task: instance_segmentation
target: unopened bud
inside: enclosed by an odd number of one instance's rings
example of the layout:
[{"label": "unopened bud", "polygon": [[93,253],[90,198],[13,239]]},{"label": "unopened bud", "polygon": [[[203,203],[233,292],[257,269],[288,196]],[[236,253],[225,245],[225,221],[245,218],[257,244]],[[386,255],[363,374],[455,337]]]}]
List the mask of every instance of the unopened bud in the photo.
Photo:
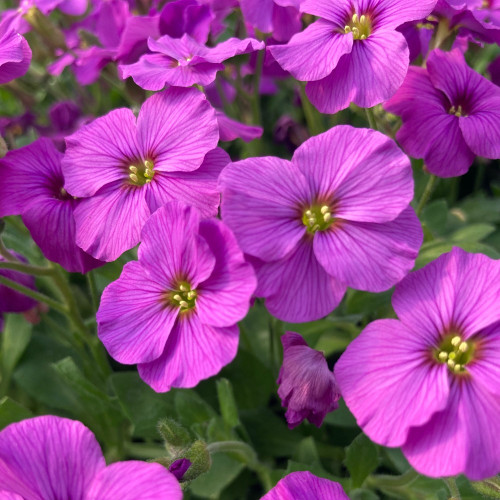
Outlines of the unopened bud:
[{"label": "unopened bud", "polygon": [[180,448],[184,448],[188,446],[192,441],[189,433],[182,425],[178,423],[174,420],[169,418],[165,418],[158,423],[158,431],[161,435],[165,441],[167,448],[171,447]]}]

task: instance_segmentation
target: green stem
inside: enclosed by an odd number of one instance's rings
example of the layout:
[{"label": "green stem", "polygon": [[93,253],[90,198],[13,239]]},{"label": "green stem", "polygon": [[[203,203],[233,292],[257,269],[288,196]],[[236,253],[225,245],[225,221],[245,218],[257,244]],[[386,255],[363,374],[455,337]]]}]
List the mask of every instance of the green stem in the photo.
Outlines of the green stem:
[{"label": "green stem", "polygon": [[367,480],[367,484],[373,487],[380,489],[391,489],[406,486],[410,484],[418,478],[419,474],[413,469],[409,469],[409,470],[402,474],[403,475],[395,476],[386,475],[370,476]]},{"label": "green stem", "polygon": [[260,50],[257,55],[257,59],[253,82],[252,114],[253,124],[258,125],[262,125],[261,101],[260,98],[260,86],[263,69],[263,65],[265,54],[265,50]]},{"label": "green stem", "polygon": [[377,124],[373,108],[365,108],[366,113],[370,128],[374,130],[378,130]]},{"label": "green stem", "polygon": [[98,311],[97,310],[99,306],[98,293],[94,275],[92,271],[90,271],[86,273],[87,282],[91,298],[91,301],[94,313]]},{"label": "green stem", "polygon": [[420,217],[424,208],[429,200],[431,196],[438,179],[436,176],[431,174],[428,181],[423,193],[416,210],[416,214]]},{"label": "green stem", "polygon": [[5,269],[17,271],[22,273],[31,275],[36,276],[51,276],[52,272],[50,268],[46,267],[35,266],[16,260],[11,260],[8,262],[0,262],[0,269]]},{"label": "green stem", "polygon": [[444,480],[447,485],[450,492],[452,496],[449,500],[460,500],[461,498],[460,492],[453,477],[448,477],[450,478],[445,478]]},{"label": "green stem", "polygon": [[322,117],[313,106],[306,95],[304,83],[300,83],[299,87],[300,91],[301,101],[304,114],[306,120],[310,135],[312,136],[317,135],[323,132]]},{"label": "green stem", "polygon": [[0,236],[0,255],[6,259],[8,261],[13,262],[17,261],[16,257],[12,255],[8,249],[4,246],[3,240]]}]

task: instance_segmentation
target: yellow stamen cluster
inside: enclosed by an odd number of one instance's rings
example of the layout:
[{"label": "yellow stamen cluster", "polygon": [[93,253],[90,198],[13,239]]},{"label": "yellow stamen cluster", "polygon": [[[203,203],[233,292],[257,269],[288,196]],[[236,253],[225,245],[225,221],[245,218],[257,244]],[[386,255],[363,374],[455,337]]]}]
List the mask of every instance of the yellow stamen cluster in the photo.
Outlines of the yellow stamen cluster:
[{"label": "yellow stamen cluster", "polygon": [[170,303],[174,306],[180,308],[181,312],[187,311],[194,308],[196,303],[197,294],[196,290],[191,289],[190,283],[184,282],[180,282],[176,290],[175,290],[169,294]]},{"label": "yellow stamen cluster", "polygon": [[154,167],[153,162],[149,160],[145,160],[143,165],[131,165],[127,168],[129,173],[128,176],[130,181],[133,185],[140,186],[150,183],[154,176]]},{"label": "yellow stamen cluster", "polygon": [[461,117],[466,116],[461,105],[456,106],[458,107],[453,106],[449,109],[449,113],[454,115],[458,117]]},{"label": "yellow stamen cluster", "polygon": [[351,22],[345,26],[344,31],[345,34],[352,33],[354,40],[363,40],[367,39],[370,35],[372,30],[372,26],[371,21],[368,16],[364,15],[359,16],[356,12],[352,16]]},{"label": "yellow stamen cluster", "polygon": [[446,337],[437,352],[437,358],[441,363],[446,363],[448,367],[453,373],[457,374],[464,373],[466,364],[473,358],[474,347],[472,343],[465,341],[458,335],[455,335]]},{"label": "yellow stamen cluster", "polygon": [[303,213],[302,222],[306,227],[308,232],[313,234],[318,231],[323,231],[327,229],[333,223],[333,219],[330,207],[326,205],[321,206],[314,206],[307,210]]}]

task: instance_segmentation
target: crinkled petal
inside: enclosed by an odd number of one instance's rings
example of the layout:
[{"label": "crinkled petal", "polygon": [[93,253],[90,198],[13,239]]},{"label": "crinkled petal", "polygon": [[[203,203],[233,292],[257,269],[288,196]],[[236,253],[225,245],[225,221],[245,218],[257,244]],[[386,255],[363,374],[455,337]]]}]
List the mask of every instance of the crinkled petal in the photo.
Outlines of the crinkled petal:
[{"label": "crinkled petal", "polygon": [[157,91],[162,90],[166,85],[168,80],[171,80],[171,76],[178,70],[177,62],[171,58],[162,54],[148,54],[143,56],[136,62],[131,64],[118,66],[118,70],[121,78],[125,79],[131,76],[137,85],[146,90]]},{"label": "crinkled petal", "polygon": [[219,135],[215,112],[201,92],[196,89],[171,88],[149,98],[142,106],[137,122],[139,143],[145,154],[153,159],[155,170],[164,172],[179,171],[192,171],[200,167],[206,154],[217,146]]},{"label": "crinkled petal", "polygon": [[132,364],[148,362],[158,358],[162,353],[178,314],[178,308],[171,307],[164,295],[167,290],[156,276],[138,262],[133,261],[126,264],[119,279],[107,286],[102,295],[99,309],[97,314],[98,330],[98,335],[110,355],[119,362],[125,364]]},{"label": "crinkled petal", "polygon": [[256,51],[261,50],[265,48],[265,43],[251,37],[242,40],[237,38],[230,38],[216,45],[215,47],[208,49],[208,53],[202,56],[207,61],[213,63],[220,63],[237,55],[245,54]]},{"label": "crinkled petal", "polygon": [[351,6],[343,2],[333,2],[330,0],[303,0],[300,4],[300,11],[320,17],[335,23],[338,28],[344,30],[346,19],[348,19],[351,12]]},{"label": "crinkled petal", "polygon": [[346,286],[357,289],[374,292],[379,292],[389,289],[402,279],[413,267],[423,240],[423,232],[418,218],[412,208],[408,207],[393,221],[382,223],[361,223],[342,221],[333,224],[329,230],[317,233],[314,238],[314,252],[319,262],[328,273]]},{"label": "crinkled petal", "polygon": [[180,317],[171,334],[161,357],[152,362],[138,365],[139,374],[143,380],[157,392],[165,392],[174,387],[190,388],[195,386],[202,380],[217,374],[223,366],[231,362],[236,354],[238,343],[239,331],[237,325],[227,328],[217,328],[202,324],[195,311]]},{"label": "crinkled petal", "polygon": [[302,221],[301,206],[306,205],[310,198],[306,180],[294,165],[287,161],[272,157],[261,157],[244,160],[230,164],[223,170],[219,180],[222,193],[221,211],[223,220],[234,232],[243,251],[266,261],[276,260],[288,254],[295,246],[305,233],[305,227]]},{"label": "crinkled petal", "polygon": [[354,128],[350,126],[337,126],[322,134],[311,138],[300,146],[294,154],[292,161],[304,174],[309,181],[311,191],[328,201],[333,198],[333,216],[350,220],[368,222],[383,222],[392,220],[406,208],[413,198],[413,180],[410,162],[393,141],[386,136],[373,130]]},{"label": "crinkled petal", "polygon": [[334,278],[327,274],[314,255],[312,242],[305,238],[283,259],[256,267],[258,281],[257,296],[266,297],[266,306],[273,315],[284,321],[298,323],[317,320],[329,314],[340,302],[347,288]]},{"label": "crinkled petal", "polygon": [[314,81],[327,77],[335,68],[343,55],[351,52],[353,45],[353,37],[336,31],[335,26],[329,21],[319,20],[308,26],[304,31],[293,36],[286,45],[269,45],[269,50],[282,68],[290,72],[296,79],[304,81]]},{"label": "crinkled petal", "polygon": [[[409,21],[416,21],[425,19],[433,10],[438,0],[420,0],[416,2],[412,0],[383,0],[378,2],[374,9],[374,19],[378,26],[383,26],[383,28],[395,28]],[[366,0],[357,0],[357,4],[369,4],[370,2]]]},{"label": "crinkled petal", "polygon": [[16,493],[27,499],[41,500],[58,498],[73,499],[83,498],[95,475],[105,467],[105,462],[99,445],[91,431],[80,422],[53,416],[42,416],[29,419],[10,425],[0,432],[0,488]]},{"label": "crinkled petal", "polygon": [[446,407],[449,391],[448,369],[445,364],[434,363],[430,358],[430,349],[425,335],[419,335],[407,329],[399,320],[386,319],[372,322],[363,331],[347,348],[335,365],[334,374],[345,402],[355,417],[359,425],[370,439],[385,446],[396,447],[405,444],[411,427],[428,422],[434,414]]}]

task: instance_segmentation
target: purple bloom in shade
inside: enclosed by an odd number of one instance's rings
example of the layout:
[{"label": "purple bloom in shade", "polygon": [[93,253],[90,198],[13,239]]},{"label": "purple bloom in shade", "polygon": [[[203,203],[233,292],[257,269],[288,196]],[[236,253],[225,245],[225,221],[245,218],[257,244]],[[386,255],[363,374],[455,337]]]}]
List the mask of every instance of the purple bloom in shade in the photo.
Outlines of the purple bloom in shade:
[{"label": "purple bloom in shade", "polygon": [[263,500],[350,500],[339,483],[324,478],[320,478],[307,471],[291,472],[278,482],[274,487],[260,499]]},{"label": "purple bloom in shade", "polygon": [[29,145],[9,152],[0,162],[0,173],[7,182],[0,183],[0,217],[11,215],[22,215],[23,221],[30,232],[33,239],[47,259],[57,262],[70,272],[84,273],[103,264],[84,252],[75,244],[75,225],[74,212],[82,201],[73,199],[64,189],[64,177],[61,163],[63,156],[49,139],[42,138]]},{"label": "purple bloom in shade", "polygon": [[218,174],[229,161],[228,155],[221,149],[215,149],[219,136],[215,113],[202,93],[195,89],[171,88],[164,92],[156,94],[145,101],[137,119],[130,109],[117,109],[83,127],[67,139],[67,150],[63,161],[67,192],[82,199],[74,212],[76,224],[76,243],[97,259],[111,261],[139,243],[141,229],[152,212],[172,199],[191,204],[200,210],[204,216],[216,215],[220,197],[216,187]]},{"label": "purple bloom in shade", "polygon": [[7,28],[5,25],[0,25],[0,84],[3,84],[22,76],[26,73],[30,65],[32,53],[27,41],[17,32]]},{"label": "purple bloom in shade", "polygon": [[431,53],[427,62],[427,69],[414,67],[410,68],[405,82],[395,95],[383,105],[387,111],[401,116],[403,124],[396,137],[408,155],[417,158],[423,158],[429,171],[441,177],[459,176],[467,172],[476,155],[493,159],[500,158],[500,88],[496,86],[467,66],[464,57],[457,48],[447,53],[437,50]]},{"label": "purple bloom in shade", "polygon": [[[2,313],[18,313],[27,311],[33,308],[37,305],[36,301],[0,283],[0,317]],[[8,279],[16,282],[24,286],[35,290],[35,280],[33,276],[15,271],[3,269],[0,269],[0,275]],[[10,250],[10,253],[22,262],[26,262],[26,258]],[[0,262],[4,262],[7,260],[0,255]]]},{"label": "purple bloom in shade", "polygon": [[191,461],[188,459],[180,459],[176,460],[170,465],[169,470],[177,479],[177,480],[181,481],[184,475],[187,471],[191,465]]},{"label": "purple bloom in shade", "polygon": [[340,395],[333,373],[329,369],[323,353],[309,347],[305,341],[299,334],[292,332],[287,332],[281,339],[283,346],[283,362],[277,383],[279,384],[278,394],[282,401],[282,406],[287,408],[286,417],[289,428],[292,429],[300,424],[306,418],[316,426],[320,427],[327,413],[331,412],[337,408]]},{"label": "purple bloom in shade", "polygon": [[391,302],[399,319],[387,319],[374,321],[352,342],[336,364],[334,372],[345,401],[365,433],[374,441],[385,446],[400,447],[412,466],[420,473],[433,477],[464,475],[473,480],[484,479],[500,472],[500,451],[497,438],[500,432],[500,310],[500,262],[479,254],[469,254],[455,247],[450,253],[443,255],[422,269],[411,274],[397,285]]},{"label": "purple bloom in shade", "polygon": [[224,69],[222,62],[236,55],[247,53],[265,48],[264,43],[252,38],[243,39],[231,38],[212,48],[207,47],[199,43],[188,35],[184,35],[179,39],[165,35],[157,40],[148,39],[148,47],[154,53],[143,55],[137,63],[119,66],[120,77],[124,79],[131,76],[137,85],[147,90],[161,90],[167,85],[182,87],[189,87],[195,84],[204,86],[212,83],[215,79],[217,72]]},{"label": "purple bloom in shade", "polygon": [[498,86],[500,86],[500,57],[497,57],[488,67],[488,71],[490,74],[492,82]]},{"label": "purple bloom in shade", "polygon": [[[194,387],[201,380],[214,375],[234,358],[237,350],[239,333],[237,323],[245,317],[256,282],[251,265],[246,263],[233,235],[223,223],[215,218],[202,220],[199,211],[173,201],[153,214],[144,227],[137,261],[127,263],[119,279],[111,284],[104,290],[97,315],[98,335],[111,356],[122,364],[137,364],[141,378],[157,392],[165,392],[174,387]],[[138,289],[142,300],[135,299]]]},{"label": "purple bloom in shade", "polygon": [[160,464],[135,461],[117,462],[107,466],[98,443],[91,431],[80,422],[54,416],[40,416],[9,425],[0,432],[0,498],[10,498],[2,495],[2,490],[29,500],[68,499],[94,500],[99,499],[144,500],[182,500],[182,492],[176,477]]},{"label": "purple bloom in shade", "polygon": [[395,29],[407,22],[424,18],[432,11],[437,0],[371,0],[343,0],[335,2],[328,0],[303,0],[301,10],[321,18],[299,33],[294,35],[287,45],[275,45],[268,48],[281,66],[299,80],[307,81],[306,92],[310,100],[323,113],[334,113],[349,106],[351,102],[363,107],[371,107],[391,97],[401,85],[407,73],[409,64],[409,50],[405,37]]},{"label": "purple bloom in shade", "polygon": [[232,141],[239,138],[246,142],[249,142],[262,136],[263,131],[262,127],[247,125],[230,118],[222,111],[216,111],[216,115],[219,127],[220,139],[222,141]]},{"label": "purple bloom in shade", "polygon": [[234,232],[243,251],[252,258],[258,277],[257,296],[266,298],[266,306],[272,314],[287,322],[305,322],[321,318],[331,312],[341,300],[347,287],[375,292],[387,290],[404,277],[413,266],[423,237],[419,221],[409,204],[413,197],[413,183],[410,162],[391,139],[375,131],[344,126],[339,126],[308,140],[295,151],[291,162],[273,157],[252,158],[229,164],[223,171],[219,180],[222,193],[222,218]]}]

